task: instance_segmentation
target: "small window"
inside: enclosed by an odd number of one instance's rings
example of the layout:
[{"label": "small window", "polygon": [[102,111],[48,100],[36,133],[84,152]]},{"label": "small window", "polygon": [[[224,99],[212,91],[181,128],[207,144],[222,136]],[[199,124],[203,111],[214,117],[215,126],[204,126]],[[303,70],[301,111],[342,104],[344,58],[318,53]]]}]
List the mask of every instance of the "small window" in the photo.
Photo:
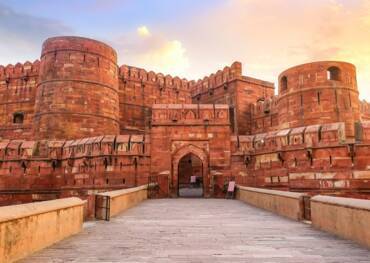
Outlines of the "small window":
[{"label": "small window", "polygon": [[13,116],[13,123],[16,124],[22,124],[24,120],[24,114],[22,113],[14,113]]},{"label": "small window", "polygon": [[327,69],[327,79],[330,80],[334,80],[339,81],[340,79],[340,69],[337,67],[331,67]]},{"label": "small window", "polygon": [[283,76],[280,81],[280,90],[283,92],[287,90],[288,88],[288,80],[286,76]]}]

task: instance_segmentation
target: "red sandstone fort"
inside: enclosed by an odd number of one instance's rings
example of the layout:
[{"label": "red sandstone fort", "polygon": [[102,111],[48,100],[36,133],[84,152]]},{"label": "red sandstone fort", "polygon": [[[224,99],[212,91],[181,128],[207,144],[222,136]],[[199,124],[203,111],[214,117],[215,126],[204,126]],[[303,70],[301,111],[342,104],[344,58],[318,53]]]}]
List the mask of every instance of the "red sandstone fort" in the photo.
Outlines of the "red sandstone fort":
[{"label": "red sandstone fort", "polygon": [[180,184],[188,182],[191,175],[200,180],[204,197],[220,197],[224,195],[225,186],[231,179],[242,185],[304,192],[370,198],[370,121],[370,105],[359,100],[355,66],[345,62],[323,61],[296,66],[280,73],[278,95],[274,95],[274,84],[269,82],[242,75],[242,65],[238,62],[198,81],[190,81],[126,65],[118,66],[116,52],[106,44],[94,40],[78,37],[54,37],[46,40],[42,47],[41,58],[32,63],[0,66],[0,205],[46,200],[76,195],[88,201],[90,214],[94,209],[94,193],[113,189],[128,188],[154,181],[159,183],[159,196],[178,196]]}]

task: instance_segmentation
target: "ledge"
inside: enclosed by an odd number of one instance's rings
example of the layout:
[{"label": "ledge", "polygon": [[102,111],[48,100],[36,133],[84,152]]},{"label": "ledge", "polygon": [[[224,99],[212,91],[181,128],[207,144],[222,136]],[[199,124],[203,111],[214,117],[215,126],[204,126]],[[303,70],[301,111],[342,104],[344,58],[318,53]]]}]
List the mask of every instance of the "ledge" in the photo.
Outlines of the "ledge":
[{"label": "ledge", "polygon": [[132,188],[112,191],[100,193],[96,194],[95,205],[96,203],[95,218],[97,219],[101,219],[109,221],[111,217],[112,217],[138,204],[148,198],[148,184]]},{"label": "ledge", "polygon": [[112,191],[95,194],[98,196],[109,196],[111,198],[117,197],[123,195],[135,192],[147,189],[149,187],[146,185],[142,185],[137,187],[125,189]]},{"label": "ledge", "polygon": [[273,190],[257,188],[247,187],[237,185],[237,188],[241,190],[254,192],[266,194],[279,196],[296,199],[300,199],[302,197],[307,195],[304,193],[300,193],[284,191]]},{"label": "ledge", "polygon": [[67,198],[59,199],[48,201],[33,203],[15,205],[0,207],[0,223],[18,219],[28,217],[53,211],[82,205],[86,202],[76,197]]},{"label": "ledge", "polygon": [[315,228],[334,234],[343,238],[355,241],[369,248],[370,248],[370,232],[368,228],[370,224],[370,200],[366,200],[329,196],[319,195],[311,198],[311,216],[312,224]]},{"label": "ledge", "polygon": [[370,200],[356,199],[352,198],[336,197],[330,196],[318,195],[311,198],[312,203],[313,202],[319,202],[321,203],[334,205],[347,208],[358,209],[363,210],[370,211]]}]

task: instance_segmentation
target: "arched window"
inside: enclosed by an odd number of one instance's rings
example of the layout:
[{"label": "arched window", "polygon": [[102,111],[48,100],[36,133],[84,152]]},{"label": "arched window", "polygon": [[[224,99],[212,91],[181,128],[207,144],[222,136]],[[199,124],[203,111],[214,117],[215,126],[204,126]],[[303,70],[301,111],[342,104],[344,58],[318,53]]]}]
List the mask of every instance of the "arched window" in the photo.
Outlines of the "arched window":
[{"label": "arched window", "polygon": [[24,114],[22,113],[16,112],[18,113],[14,113],[13,116],[13,123],[16,124],[22,124],[24,120]]},{"label": "arched window", "polygon": [[334,66],[327,69],[327,79],[330,80],[334,80],[339,81],[340,79],[340,74],[341,72],[339,68]]},{"label": "arched window", "polygon": [[284,77],[281,77],[280,82],[280,88],[281,92],[283,92],[287,90],[288,88],[288,80],[286,76],[282,76]]}]

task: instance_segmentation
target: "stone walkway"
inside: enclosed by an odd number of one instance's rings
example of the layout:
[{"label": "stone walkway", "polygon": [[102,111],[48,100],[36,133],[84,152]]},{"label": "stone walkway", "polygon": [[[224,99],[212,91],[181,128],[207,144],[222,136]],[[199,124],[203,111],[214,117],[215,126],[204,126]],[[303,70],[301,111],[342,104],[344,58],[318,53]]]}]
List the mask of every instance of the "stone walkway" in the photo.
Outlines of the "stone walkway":
[{"label": "stone walkway", "polygon": [[189,187],[179,188],[179,196],[182,197],[197,198],[201,198],[203,195],[203,189],[201,187],[197,187],[191,188]]},{"label": "stone walkway", "polygon": [[249,262],[281,263],[290,262],[320,263],[325,262],[340,263],[349,262],[353,263],[370,262],[370,251],[353,243],[313,229],[309,225],[289,220],[250,206],[235,200],[211,199],[161,199],[145,201],[138,206],[127,211],[108,222],[103,221],[89,222],[85,224],[83,232],[42,251],[23,261],[28,263],[35,262],[39,263],[48,262]]}]

